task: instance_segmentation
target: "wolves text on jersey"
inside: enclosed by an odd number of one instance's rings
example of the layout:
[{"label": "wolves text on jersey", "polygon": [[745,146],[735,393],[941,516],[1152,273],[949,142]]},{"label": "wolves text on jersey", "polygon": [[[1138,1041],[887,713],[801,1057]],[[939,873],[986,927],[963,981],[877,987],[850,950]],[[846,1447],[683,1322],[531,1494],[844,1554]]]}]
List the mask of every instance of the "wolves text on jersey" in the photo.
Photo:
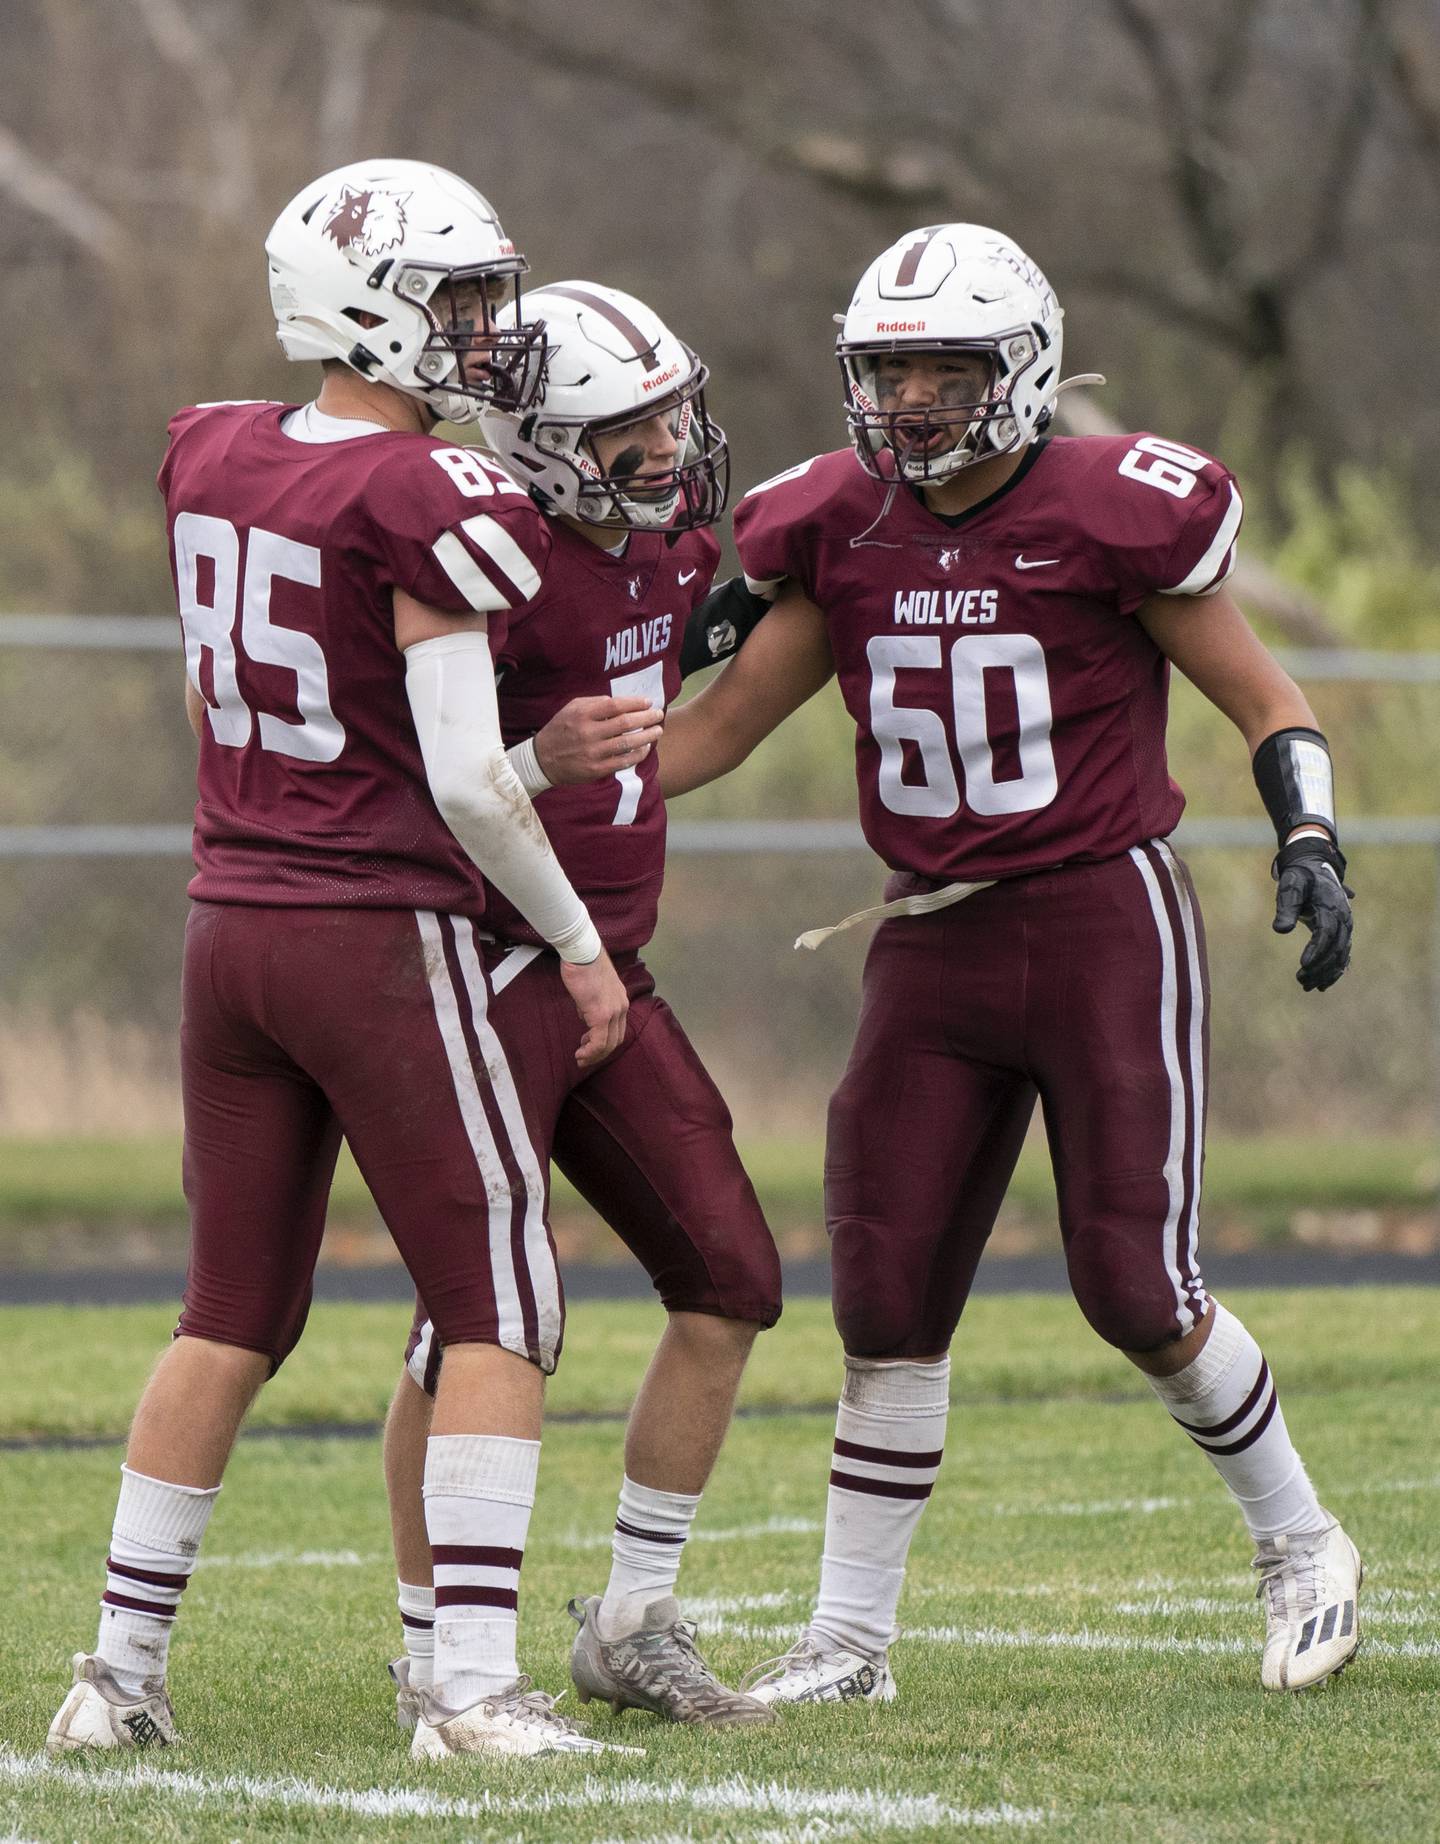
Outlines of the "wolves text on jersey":
[{"label": "wolves text on jersey", "polygon": [[606,638],[604,669],[608,673],[619,667],[625,666],[652,654],[664,654],[669,648],[673,624],[673,614],[667,613],[632,625]]},{"label": "wolves text on jersey", "polygon": [[911,590],[897,590],[894,595],[893,617],[894,623],[914,626],[991,625],[996,621],[998,610],[998,591],[994,589],[945,590],[920,588]]}]

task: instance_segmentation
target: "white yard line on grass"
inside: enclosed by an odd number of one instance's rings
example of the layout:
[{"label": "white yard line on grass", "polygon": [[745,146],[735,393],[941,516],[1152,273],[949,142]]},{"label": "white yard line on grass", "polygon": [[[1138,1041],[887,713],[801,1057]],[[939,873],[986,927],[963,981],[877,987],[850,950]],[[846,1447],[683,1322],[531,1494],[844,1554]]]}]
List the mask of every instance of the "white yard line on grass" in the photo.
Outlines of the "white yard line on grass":
[{"label": "white yard line on grass", "polygon": [[[777,1535],[815,1535],[822,1531],[821,1523],[810,1519],[791,1517],[773,1517],[763,1522],[737,1527],[714,1529],[701,1528],[693,1531],[688,1541],[692,1544],[705,1542],[720,1543],[750,1540]],[[553,1547],[581,1550],[610,1549],[614,1534],[609,1530],[589,1532],[572,1528],[569,1532],[544,1539]]]},{"label": "white yard line on grass", "polygon": [[[976,1649],[999,1648],[1076,1650],[1121,1653],[1169,1653],[1231,1654],[1252,1651],[1255,1641],[1237,1637],[1131,1635],[1083,1629],[1077,1632],[1015,1630],[984,1626],[914,1626],[904,1628],[904,1639],[914,1642],[964,1646]],[[791,1634],[789,1626],[742,1622],[717,1622],[712,1629],[728,1638],[764,1644],[777,1641]],[[1369,1639],[1364,1647],[1369,1654],[1402,1657],[1440,1657],[1440,1640],[1389,1641]]]},{"label": "white yard line on grass", "polygon": [[981,1807],[956,1806],[935,1795],[890,1794],[867,1788],[806,1788],[734,1775],[708,1784],[683,1781],[603,1780],[587,1774],[574,1786],[511,1796],[484,1791],[470,1798],[445,1797],[422,1787],[345,1788],[294,1778],[266,1778],[241,1774],[211,1775],[158,1768],[143,1760],[125,1768],[93,1767],[72,1771],[41,1754],[21,1755],[0,1746],[0,1784],[22,1784],[45,1780],[64,1782],[93,1794],[147,1793],[193,1805],[232,1805],[237,1801],[323,1811],[339,1811],[371,1819],[403,1818],[465,1820],[504,1819],[606,1808],[673,1806],[721,1816],[746,1814],[792,1821],[826,1821],[905,1830],[1035,1825],[1050,1816],[1042,1809],[1000,1805]]},{"label": "white yard line on grass", "polygon": [[197,1568],[222,1568],[261,1569],[273,1567],[334,1568],[374,1566],[390,1559],[379,1553],[363,1555],[352,1550],[323,1551],[319,1550],[277,1550],[203,1556],[198,1559]]}]

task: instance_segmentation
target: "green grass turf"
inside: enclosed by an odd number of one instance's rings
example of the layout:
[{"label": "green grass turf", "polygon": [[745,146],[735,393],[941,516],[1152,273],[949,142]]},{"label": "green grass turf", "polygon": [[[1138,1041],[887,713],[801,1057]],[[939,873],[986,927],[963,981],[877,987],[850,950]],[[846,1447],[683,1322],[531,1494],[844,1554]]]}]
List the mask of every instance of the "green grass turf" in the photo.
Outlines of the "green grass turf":
[{"label": "green grass turf", "polygon": [[[1440,1162],[1432,1138],[1398,1134],[1350,1141],[1268,1136],[1251,1140],[1212,1140],[1206,1152],[1206,1203],[1211,1212],[1244,1209],[1291,1214],[1298,1207],[1362,1208],[1431,1206],[1440,1187]],[[175,1140],[142,1138],[119,1141],[0,1140],[0,1232],[51,1223],[162,1225],[183,1221],[179,1148]],[[819,1216],[822,1149],[819,1140],[750,1141],[741,1149],[765,1206],[778,1217]],[[1013,1207],[1053,1210],[1053,1185],[1043,1147],[1026,1146],[1008,1195]],[[373,1213],[363,1181],[346,1151],[341,1157],[332,1198],[333,1219],[368,1221]],[[575,1207],[578,1200],[557,1172],[554,1177],[557,1208]]]},{"label": "green grass turf", "polygon": [[[1440,1559],[1434,1353],[1440,1346],[1440,1294],[1376,1291],[1253,1294],[1232,1300],[1266,1345],[1298,1443],[1370,1563],[1368,1652],[1333,1688],[1301,1698],[1262,1697],[1243,1537],[1223,1492],[1123,1361],[1097,1344],[1067,1301],[981,1297],[961,1329],[947,1463],[916,1540],[901,1618],[913,1635],[898,1648],[899,1703],[795,1712],[772,1732],[715,1737],[599,1714],[594,1732],[646,1745],[647,1758],[523,1766],[410,1764],[394,1726],[383,1666],[398,1633],[375,1442],[302,1439],[240,1444],[174,1646],[172,1684],[187,1739],[182,1749],[109,1769],[37,1763],[44,1728],[66,1682],[68,1652],[90,1644],[120,1449],[0,1453],[0,1570],[10,1587],[0,1637],[0,1838],[156,1844],[270,1839],[487,1841],[714,1840],[716,1844],[965,1838],[976,1816],[997,1821],[973,1834],[1110,1844],[1388,1844],[1440,1836],[1440,1613],[1429,1598]],[[737,1422],[705,1502],[682,1576],[711,1659],[730,1677],[777,1649],[803,1617],[815,1578],[831,1426],[830,1408]],[[148,1310],[9,1310],[0,1319],[8,1359],[0,1431],[118,1429],[168,1316]],[[602,1585],[623,1434],[618,1420],[549,1429],[521,1596],[524,1662],[548,1689],[565,1683],[566,1597]],[[377,1412],[392,1374],[404,1313],[374,1307],[318,1308],[302,1349],[261,1401],[258,1419],[361,1418]],[[594,1304],[577,1307],[551,1410],[622,1410],[657,1327],[653,1310]],[[760,1345],[746,1394],[752,1404],[831,1399],[839,1366],[822,1305],[802,1301]],[[342,1809],[340,1797],[379,1789],[385,1810]]]}]

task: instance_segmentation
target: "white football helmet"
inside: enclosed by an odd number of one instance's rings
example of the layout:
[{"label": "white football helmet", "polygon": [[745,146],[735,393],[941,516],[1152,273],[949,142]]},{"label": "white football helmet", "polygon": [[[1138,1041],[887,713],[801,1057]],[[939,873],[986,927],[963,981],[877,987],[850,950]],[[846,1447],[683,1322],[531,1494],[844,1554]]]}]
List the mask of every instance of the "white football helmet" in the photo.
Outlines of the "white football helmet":
[{"label": "white football helmet", "polygon": [[[593,282],[572,279],[531,290],[528,305],[543,315],[547,347],[547,378],[541,406],[520,414],[495,404],[480,419],[485,442],[508,469],[546,508],[601,527],[683,530],[711,524],[722,514],[728,493],[729,459],[725,433],[708,415],[704,393],[709,371],[648,306],[625,292]],[[607,473],[600,463],[594,440],[656,415],[666,413],[678,449],[672,469],[657,477],[619,468]],[[509,325],[514,308],[501,317]]]},{"label": "white football helmet", "polygon": [[[954,223],[918,228],[895,243],[865,270],[841,324],[836,348],[846,382],[847,418],[856,452],[869,473],[884,479],[878,457],[889,448],[899,472],[911,481],[937,481],[979,461],[1026,446],[1048,427],[1060,381],[1063,312],[1045,276],[1009,237],[980,225]],[[989,380],[978,402],[934,406],[918,417],[909,412],[902,425],[883,405],[878,373],[883,358],[902,351],[962,351],[981,354],[989,364]],[[942,430],[953,439],[942,448],[936,439]]]},{"label": "white football helmet", "polygon": [[[471,423],[489,400],[522,407],[536,401],[544,384],[544,326],[521,318],[519,278],[529,266],[507,238],[490,203],[468,183],[442,168],[417,160],[377,159],[351,163],[306,186],[280,213],[266,240],[271,298],[281,345],[291,360],[338,359],[369,380],[386,382],[429,406],[440,418]],[[480,320],[456,298],[465,283],[479,283]],[[495,291],[503,292],[511,309],[504,331],[496,326]]]}]

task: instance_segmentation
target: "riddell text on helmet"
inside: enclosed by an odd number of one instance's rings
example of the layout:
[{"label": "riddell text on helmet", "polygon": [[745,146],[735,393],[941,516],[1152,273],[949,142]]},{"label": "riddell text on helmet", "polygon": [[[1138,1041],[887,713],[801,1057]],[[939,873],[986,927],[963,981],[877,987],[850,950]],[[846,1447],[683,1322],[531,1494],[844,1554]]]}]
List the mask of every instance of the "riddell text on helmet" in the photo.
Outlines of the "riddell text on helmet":
[{"label": "riddell text on helmet", "polygon": [[926,321],[880,321],[876,323],[876,330],[880,333],[899,333],[922,332],[926,330]]}]

